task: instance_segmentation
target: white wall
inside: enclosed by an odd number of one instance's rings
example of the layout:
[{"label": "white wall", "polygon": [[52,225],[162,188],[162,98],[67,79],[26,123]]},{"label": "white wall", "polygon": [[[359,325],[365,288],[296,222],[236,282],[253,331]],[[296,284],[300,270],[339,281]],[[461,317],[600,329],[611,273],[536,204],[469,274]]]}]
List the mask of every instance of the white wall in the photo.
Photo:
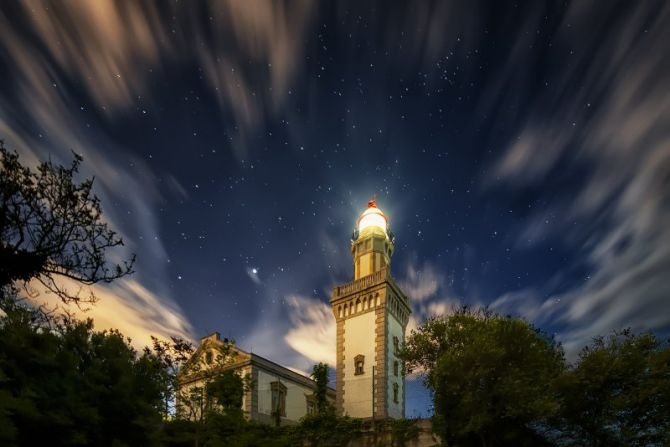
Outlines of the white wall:
[{"label": "white wall", "polygon": [[[394,361],[401,361],[394,355],[394,349],[393,336],[397,337],[401,348],[404,343],[404,333],[402,325],[398,322],[392,314],[387,313],[387,330],[388,334],[387,347],[387,367],[388,375],[387,394],[388,416],[392,418],[404,418],[403,414],[404,382],[402,376],[402,370],[399,364],[399,375],[396,377],[393,372]],[[393,396],[393,383],[399,384],[398,399],[398,404],[394,403]]]},{"label": "white wall", "polygon": [[[352,316],[344,321],[344,362],[345,368],[343,388],[344,392],[343,409],[345,414],[354,417],[372,417],[372,367],[375,361],[375,311],[358,315]],[[355,369],[354,358],[360,354],[365,356],[364,375],[354,375]]]},{"label": "white wall", "polygon": [[271,383],[279,380],[287,389],[286,404],[286,418],[295,421],[297,421],[305,415],[307,411],[306,400],[306,395],[310,395],[313,393],[312,389],[286,379],[265,371],[259,368],[258,377],[255,390],[258,394],[258,412],[268,415],[272,415],[272,402]]}]

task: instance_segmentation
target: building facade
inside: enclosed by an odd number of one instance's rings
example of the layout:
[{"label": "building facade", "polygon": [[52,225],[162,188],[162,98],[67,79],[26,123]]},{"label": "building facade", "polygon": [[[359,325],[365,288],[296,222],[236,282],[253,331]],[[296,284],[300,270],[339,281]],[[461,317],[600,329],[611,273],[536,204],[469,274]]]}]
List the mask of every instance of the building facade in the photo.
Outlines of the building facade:
[{"label": "building facade", "polygon": [[[215,332],[201,339],[200,344],[189,361],[185,366],[179,378],[179,391],[177,395],[177,410],[183,417],[194,420],[199,418],[205,407],[206,398],[203,393],[208,381],[220,370],[233,370],[242,377],[249,377],[252,385],[244,394],[242,401],[242,409],[248,419],[274,424],[275,416],[278,412],[282,424],[293,424],[306,415],[316,410],[316,401],[314,397],[316,383],[311,379],[255,354],[246,352],[221,339],[219,333]],[[335,391],[328,389],[328,398],[334,401]]]},{"label": "building facade", "polygon": [[405,413],[405,372],[397,352],[403,345],[406,326],[411,312],[408,300],[391,276],[390,263],[394,248],[394,239],[386,217],[376,205],[376,200],[371,200],[359,218],[351,242],[351,250],[354,267],[354,278],[352,282],[335,287],[332,292],[331,303],[336,322],[336,408],[342,414],[359,418],[403,418]]}]

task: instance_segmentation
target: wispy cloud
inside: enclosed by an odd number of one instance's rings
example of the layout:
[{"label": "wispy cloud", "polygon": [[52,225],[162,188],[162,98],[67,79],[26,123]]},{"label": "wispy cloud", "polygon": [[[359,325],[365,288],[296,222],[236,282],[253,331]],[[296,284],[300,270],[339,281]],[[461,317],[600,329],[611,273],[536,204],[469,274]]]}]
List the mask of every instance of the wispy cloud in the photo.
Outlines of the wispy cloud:
[{"label": "wispy cloud", "polygon": [[[63,97],[68,97],[67,85],[81,84],[97,112],[112,119],[133,109],[140,98],[149,105],[152,100],[152,85],[168,72],[186,66],[199,66],[212,95],[218,100],[223,124],[238,156],[245,156],[248,138],[264,125],[265,118],[279,112],[290,93],[292,84],[304,52],[305,34],[313,23],[317,4],[306,0],[291,3],[247,1],[224,1],[200,4],[190,3],[121,3],[110,0],[89,1],[76,0],[71,2],[44,1],[30,4],[17,4],[16,18],[11,20],[0,13],[0,48],[6,51],[17,75],[7,81],[35,91],[42,101],[34,106],[46,107],[44,115],[50,114],[52,89],[56,88]],[[17,23],[28,23],[21,28]]]},{"label": "wispy cloud", "polygon": [[[119,3],[109,0],[91,1],[77,0],[66,3],[51,1],[14,5],[11,18],[0,10],[0,63],[11,68],[2,79],[7,89],[0,98],[0,136],[9,147],[19,151],[24,162],[33,165],[49,157],[57,163],[69,163],[72,150],[84,156],[82,175],[96,177],[95,190],[102,200],[104,217],[125,240],[125,249],[109,254],[112,261],[139,254],[134,278],[117,281],[113,286],[95,288],[101,299],[88,314],[102,327],[122,327],[137,339],[144,339],[151,326],[159,336],[169,329],[180,335],[189,334],[189,326],[176,303],[167,278],[168,256],[163,243],[158,207],[171,194],[181,199],[187,198],[187,192],[172,175],[154,169],[119,145],[104,126],[129,113],[134,113],[140,101],[149,108],[153,101],[153,85],[170,71],[198,67],[212,95],[218,100],[224,131],[233,141],[236,155],[243,158],[247,146],[244,141],[263,126],[266,114],[278,113],[289,93],[306,42],[304,34],[312,22],[316,4],[305,0],[290,4],[225,1],[208,4]],[[259,285],[260,277],[249,270],[246,274]],[[129,321],[140,326],[135,331]],[[81,120],[84,111],[90,119]]]},{"label": "wispy cloud", "polygon": [[330,306],[320,301],[299,296],[293,295],[287,298],[292,326],[284,338],[287,344],[296,351],[314,362],[322,362],[335,365],[336,356],[335,347],[336,323]]},{"label": "wispy cloud", "polygon": [[[666,47],[670,37],[670,4],[632,3],[628,12],[614,20],[615,32],[607,33],[607,39],[593,29],[603,30],[613,16],[579,2],[571,5],[554,40],[556,49],[575,48],[574,61],[558,74],[557,86],[538,96],[520,133],[496,165],[495,172],[512,186],[526,186],[546,177],[561,164],[588,170],[592,174],[582,179],[574,197],[557,197],[553,203],[555,219],[547,226],[542,215],[532,216],[527,232],[534,234],[533,226],[543,226],[541,231],[563,239],[566,244],[583,253],[592,273],[581,286],[544,300],[520,292],[500,297],[495,305],[506,306],[515,302],[534,303],[529,316],[540,320],[550,315],[567,326],[559,335],[569,352],[578,349],[592,337],[623,326],[654,330],[670,327],[670,283],[664,278],[670,270],[670,140],[670,99],[667,94],[667,80],[670,75]],[[509,65],[519,67],[521,60],[512,58]],[[513,89],[513,80],[501,81]],[[593,230],[592,222],[599,222],[598,231]]]},{"label": "wispy cloud", "polygon": [[427,318],[435,316],[446,316],[463,303],[463,299],[455,295],[448,285],[448,277],[446,273],[441,271],[434,263],[428,260],[419,263],[417,256],[411,255],[404,267],[404,273],[398,277],[398,284],[409,299],[412,311],[407,328],[408,333],[418,328]]},{"label": "wispy cloud", "polygon": [[426,262],[422,265],[417,265],[416,261],[412,260],[406,264],[404,275],[399,284],[405,293],[411,298],[413,302],[421,302],[434,296],[444,285],[444,276],[438,273],[437,269],[431,264]]},{"label": "wispy cloud", "polygon": [[96,304],[79,308],[74,305],[64,305],[53,295],[43,290],[39,284],[31,284],[32,296],[31,301],[37,305],[44,304],[47,309],[57,309],[57,313],[67,312],[79,319],[93,318],[95,330],[118,329],[126,336],[131,338],[132,345],[138,350],[151,345],[151,335],[168,341],[172,335],[193,341],[193,329],[178,308],[171,307],[164,298],[155,294],[134,280],[125,278],[108,285],[82,286],[70,280],[64,279],[58,283],[72,292],[79,290],[83,297],[93,292],[98,299]]}]

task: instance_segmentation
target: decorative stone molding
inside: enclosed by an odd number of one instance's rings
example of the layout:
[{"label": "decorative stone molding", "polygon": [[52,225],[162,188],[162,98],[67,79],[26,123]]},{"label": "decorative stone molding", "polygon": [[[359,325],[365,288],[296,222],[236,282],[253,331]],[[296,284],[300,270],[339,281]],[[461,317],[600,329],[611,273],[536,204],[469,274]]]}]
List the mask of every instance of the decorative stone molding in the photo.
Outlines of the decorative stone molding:
[{"label": "decorative stone molding", "polygon": [[375,388],[373,406],[373,418],[378,419],[385,419],[387,416],[387,404],[386,400],[387,394],[386,348],[387,330],[385,304],[386,293],[381,297],[380,304],[376,309],[375,324],[376,349],[375,350],[375,365],[376,365],[374,381],[375,381]]},{"label": "decorative stone molding", "polygon": [[339,414],[343,414],[344,386],[344,378],[346,373],[345,369],[344,348],[344,319],[337,320],[336,333],[336,410]]}]

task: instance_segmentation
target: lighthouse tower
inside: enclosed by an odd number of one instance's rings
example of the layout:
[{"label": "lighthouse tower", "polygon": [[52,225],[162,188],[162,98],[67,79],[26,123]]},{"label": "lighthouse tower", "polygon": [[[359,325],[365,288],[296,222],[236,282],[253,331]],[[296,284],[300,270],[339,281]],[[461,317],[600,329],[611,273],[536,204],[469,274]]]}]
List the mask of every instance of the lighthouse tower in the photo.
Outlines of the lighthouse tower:
[{"label": "lighthouse tower", "polygon": [[353,281],[333,288],[331,304],[337,322],[336,407],[340,414],[361,418],[403,418],[405,407],[405,388],[404,371],[398,353],[404,342],[405,329],[411,312],[408,300],[391,276],[390,263],[394,248],[394,238],[390,230],[387,219],[373,198],[359,218],[351,242],[354,271]]}]

